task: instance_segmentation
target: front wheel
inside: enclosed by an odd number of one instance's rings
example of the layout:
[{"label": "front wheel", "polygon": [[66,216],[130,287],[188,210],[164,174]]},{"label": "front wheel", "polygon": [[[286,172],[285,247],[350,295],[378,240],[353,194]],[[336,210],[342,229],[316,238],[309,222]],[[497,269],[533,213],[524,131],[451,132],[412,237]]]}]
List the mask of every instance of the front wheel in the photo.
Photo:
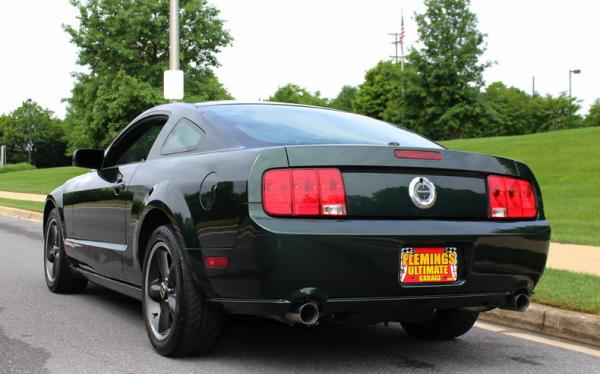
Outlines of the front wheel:
[{"label": "front wheel", "polygon": [[187,263],[184,259],[183,248],[174,231],[170,225],[164,225],[154,231],[147,246],[144,264],[143,311],[146,329],[151,342],[154,347],[162,356],[184,356],[205,353],[211,350],[217,342],[222,326],[222,312],[206,302],[203,291],[194,281]]},{"label": "front wheel", "polygon": [[69,267],[69,263],[64,250],[64,243],[60,216],[58,211],[55,207],[50,213],[47,220],[44,235],[44,267],[45,279],[48,289],[55,293],[81,292],[87,287],[87,280],[82,278],[78,278],[73,275]]},{"label": "front wheel", "polygon": [[419,323],[402,322],[401,325],[409,335],[417,338],[434,340],[439,339],[451,339],[462,335],[468,332],[473,326],[477,320],[479,313],[461,310],[436,310],[434,317],[430,321]]}]

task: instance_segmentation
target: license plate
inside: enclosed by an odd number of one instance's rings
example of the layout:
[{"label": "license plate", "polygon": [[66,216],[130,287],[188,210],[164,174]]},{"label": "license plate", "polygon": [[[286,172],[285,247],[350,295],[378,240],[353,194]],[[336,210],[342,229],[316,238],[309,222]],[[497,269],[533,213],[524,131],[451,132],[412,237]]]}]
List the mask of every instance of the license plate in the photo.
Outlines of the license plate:
[{"label": "license plate", "polygon": [[436,283],[443,283],[456,282],[458,273],[458,253],[456,247],[406,247],[401,249],[400,260],[399,281],[403,284]]}]

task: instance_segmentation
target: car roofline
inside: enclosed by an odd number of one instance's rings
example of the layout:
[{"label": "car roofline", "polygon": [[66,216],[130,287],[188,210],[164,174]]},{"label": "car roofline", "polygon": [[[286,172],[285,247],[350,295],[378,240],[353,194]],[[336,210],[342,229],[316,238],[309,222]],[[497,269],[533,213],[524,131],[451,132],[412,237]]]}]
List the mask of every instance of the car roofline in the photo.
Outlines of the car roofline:
[{"label": "car roofline", "polygon": [[302,107],[318,109],[326,110],[339,111],[339,110],[333,108],[325,107],[303,104],[280,102],[264,101],[251,101],[229,100],[222,100],[218,101],[210,101],[195,103],[193,105],[198,108],[211,106],[232,105],[258,105],[279,106],[283,106]]}]

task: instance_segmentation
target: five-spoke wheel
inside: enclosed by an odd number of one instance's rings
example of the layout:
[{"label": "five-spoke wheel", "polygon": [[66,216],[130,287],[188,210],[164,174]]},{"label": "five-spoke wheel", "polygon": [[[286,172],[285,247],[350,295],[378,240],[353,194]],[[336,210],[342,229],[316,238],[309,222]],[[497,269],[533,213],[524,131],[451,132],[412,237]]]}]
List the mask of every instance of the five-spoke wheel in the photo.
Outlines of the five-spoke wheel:
[{"label": "five-spoke wheel", "polygon": [[168,245],[162,241],[157,241],[151,249],[145,275],[146,286],[145,291],[146,317],[149,322],[155,337],[160,340],[164,340],[169,334],[173,327],[177,314],[177,284],[175,271],[172,257]]},{"label": "five-spoke wheel", "polygon": [[84,290],[87,285],[87,280],[71,272],[70,263],[64,254],[62,228],[60,215],[57,209],[53,209],[49,214],[46,223],[44,234],[44,270],[46,283],[49,289],[53,292],[61,293],[66,292],[78,292]]},{"label": "five-spoke wheel", "polygon": [[222,321],[222,311],[217,307],[207,302],[203,290],[191,274],[199,270],[190,268],[189,263],[186,259],[187,254],[178,235],[171,225],[164,225],[155,229],[149,239],[145,252],[143,271],[143,295],[142,299],[145,323],[149,338],[155,349],[161,354],[167,356],[181,356],[198,354],[207,352],[213,348],[221,331]]},{"label": "five-spoke wheel", "polygon": [[55,219],[53,217],[48,221],[45,238],[45,267],[47,280],[52,283],[56,280],[56,275],[59,267],[58,263],[60,260],[60,239],[58,229],[58,225]]}]

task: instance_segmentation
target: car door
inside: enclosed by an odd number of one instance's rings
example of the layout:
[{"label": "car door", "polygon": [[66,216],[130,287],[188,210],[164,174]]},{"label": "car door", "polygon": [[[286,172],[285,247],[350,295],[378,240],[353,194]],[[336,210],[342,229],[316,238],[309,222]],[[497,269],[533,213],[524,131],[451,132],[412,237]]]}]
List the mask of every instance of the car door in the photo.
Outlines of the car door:
[{"label": "car door", "polygon": [[150,116],[139,121],[127,128],[108,149],[105,155],[103,166],[100,170],[90,172],[80,179],[76,191],[71,195],[72,213],[72,237],[68,238],[65,243],[69,248],[70,255],[87,269],[104,276],[117,279],[123,279],[122,257],[127,247],[127,232],[128,212],[131,206],[133,195],[128,186],[139,165],[145,161],[162,128],[167,120],[167,116]]}]

